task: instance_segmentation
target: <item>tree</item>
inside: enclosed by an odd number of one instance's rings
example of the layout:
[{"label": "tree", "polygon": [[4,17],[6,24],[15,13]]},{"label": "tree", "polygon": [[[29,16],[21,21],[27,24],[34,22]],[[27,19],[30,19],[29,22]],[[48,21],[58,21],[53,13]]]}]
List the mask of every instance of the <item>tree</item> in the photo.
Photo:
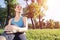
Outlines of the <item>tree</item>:
[{"label": "tree", "polygon": [[7,5],[7,14],[6,25],[8,24],[8,21],[11,16],[11,13],[14,13],[14,9],[13,8],[14,4],[18,3],[17,2],[17,0],[5,0],[5,4]]},{"label": "tree", "polygon": [[[32,21],[32,25],[34,29],[34,19],[36,19],[39,15],[42,15],[41,11],[40,11],[40,6],[37,3],[35,3],[35,0],[31,0],[32,3],[31,4],[27,6],[27,8],[25,8],[25,12],[24,13],[27,13],[27,16],[30,18],[31,18],[31,21]],[[27,0],[26,0],[27,1]],[[27,2],[26,3],[27,3]]]},{"label": "tree", "polygon": [[25,0],[27,5],[27,7],[23,9],[24,13],[23,15],[31,19],[32,23],[32,26],[34,30],[34,25],[33,18],[33,14],[29,12],[29,6],[27,2],[29,1],[27,0]]},{"label": "tree", "polygon": [[4,26],[4,23],[7,15],[6,8],[4,8],[0,6],[0,20],[1,28],[5,27]]},{"label": "tree", "polygon": [[[37,0],[38,6],[39,4],[40,8],[41,13],[40,11],[39,18],[39,22],[41,30],[42,28],[42,24],[40,20],[41,20],[41,19],[44,15],[43,11],[44,13],[44,10],[48,10],[47,9],[46,2],[48,0]],[[42,12],[41,9],[42,6],[44,9]]]},{"label": "tree", "polygon": [[49,19],[46,24],[47,24],[46,27],[47,28],[53,29],[55,25],[55,24],[54,20],[50,19]]},{"label": "tree", "polygon": [[[37,3],[35,3],[35,0],[31,0],[32,3],[30,5],[27,4],[27,7],[24,9],[24,13],[26,13],[26,16],[31,19],[32,22],[32,27],[33,27],[33,29],[35,28],[34,25],[35,22],[34,22],[35,17],[37,17],[39,12],[40,12],[40,10],[39,7]],[[27,1],[27,0],[26,0]],[[26,3],[27,3],[27,2]]]}]

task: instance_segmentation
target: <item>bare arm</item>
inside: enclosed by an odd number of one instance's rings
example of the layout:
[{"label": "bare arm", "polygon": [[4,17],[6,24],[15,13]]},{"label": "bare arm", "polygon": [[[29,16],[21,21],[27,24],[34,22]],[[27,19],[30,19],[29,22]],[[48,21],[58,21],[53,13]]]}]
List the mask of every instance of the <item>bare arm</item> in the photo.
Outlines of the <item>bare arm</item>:
[{"label": "bare arm", "polygon": [[[11,21],[12,19],[9,20],[9,24],[7,25],[5,29],[6,29],[6,31],[18,32],[26,32],[28,30],[28,26],[27,19],[25,16],[23,19],[24,24],[24,28],[21,28],[15,25],[11,25]],[[12,27],[13,26],[15,27]]]},{"label": "bare arm", "polygon": [[26,32],[28,29],[27,17],[24,17],[23,20],[24,24],[24,28],[20,28],[19,26],[18,31],[19,32]]},{"label": "bare arm", "polygon": [[7,26],[10,26],[11,24],[12,19],[10,19]]},{"label": "bare arm", "polygon": [[11,25],[11,23],[12,19],[10,19],[7,26],[4,28],[4,31],[7,31],[5,32],[9,34],[10,33],[16,33],[17,32],[16,29],[17,31],[16,27],[13,27],[16,25]]},{"label": "bare arm", "polygon": [[7,26],[5,26],[4,31],[8,31],[12,30],[11,25],[11,20],[13,19],[10,19]]}]

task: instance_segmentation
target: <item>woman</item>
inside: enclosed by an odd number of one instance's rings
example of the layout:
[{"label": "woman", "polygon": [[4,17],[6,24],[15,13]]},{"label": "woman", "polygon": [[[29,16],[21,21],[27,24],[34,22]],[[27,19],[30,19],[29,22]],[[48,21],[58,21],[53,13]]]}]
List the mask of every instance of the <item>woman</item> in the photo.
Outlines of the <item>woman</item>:
[{"label": "woman", "polygon": [[[18,40],[19,37],[19,40],[26,40],[26,37],[25,32],[26,32],[28,28],[27,19],[26,17],[22,17],[21,14],[22,9],[21,5],[17,4],[16,4],[14,9],[15,11],[15,17],[9,20],[9,22],[7,26],[5,27],[3,35],[6,39],[7,40],[13,40],[15,36],[16,37],[17,37]],[[16,38],[15,38],[15,39],[16,39]]]}]

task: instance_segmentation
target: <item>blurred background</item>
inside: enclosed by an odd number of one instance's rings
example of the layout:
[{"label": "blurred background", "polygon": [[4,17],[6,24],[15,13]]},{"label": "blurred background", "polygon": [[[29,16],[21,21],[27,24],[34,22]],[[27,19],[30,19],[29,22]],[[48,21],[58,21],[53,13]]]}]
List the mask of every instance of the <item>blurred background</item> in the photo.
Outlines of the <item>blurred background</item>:
[{"label": "blurred background", "polygon": [[60,7],[59,3],[60,5],[60,0],[0,0],[0,28],[4,28],[8,23],[8,21],[9,19],[14,17],[14,4],[20,3],[23,8],[22,16],[26,16],[28,19],[28,25],[29,29],[59,29],[60,27],[60,14],[59,16],[60,12]]}]

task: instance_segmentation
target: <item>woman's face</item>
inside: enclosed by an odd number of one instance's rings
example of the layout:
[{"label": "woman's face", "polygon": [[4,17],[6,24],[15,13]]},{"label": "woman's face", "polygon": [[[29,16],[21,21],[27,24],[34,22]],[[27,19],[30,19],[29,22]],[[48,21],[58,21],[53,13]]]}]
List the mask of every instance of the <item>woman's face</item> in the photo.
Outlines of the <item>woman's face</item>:
[{"label": "woman's face", "polygon": [[15,12],[19,12],[20,13],[22,9],[22,6],[18,5],[16,5],[15,10]]}]

